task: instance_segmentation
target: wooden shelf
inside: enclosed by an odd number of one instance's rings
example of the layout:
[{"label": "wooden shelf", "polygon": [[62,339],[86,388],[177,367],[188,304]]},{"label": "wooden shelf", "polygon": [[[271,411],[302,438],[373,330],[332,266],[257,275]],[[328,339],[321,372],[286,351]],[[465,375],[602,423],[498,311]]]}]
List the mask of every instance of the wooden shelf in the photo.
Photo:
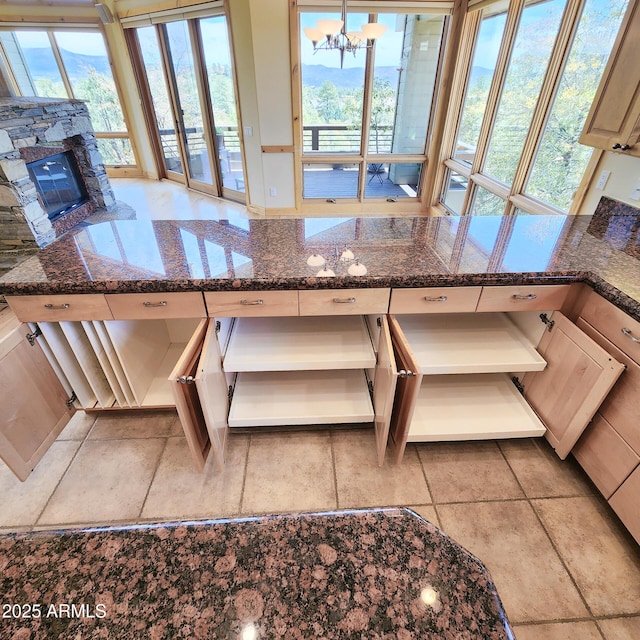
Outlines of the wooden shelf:
[{"label": "wooden shelf", "polygon": [[546,367],[545,361],[510,319],[502,313],[400,315],[396,317],[424,375],[437,374],[458,374],[539,371]]},{"label": "wooden shelf", "polygon": [[424,377],[411,422],[408,442],[443,441],[544,436],[546,429],[506,374],[474,374],[470,375],[443,375]]},{"label": "wooden shelf", "polygon": [[253,318],[244,317],[236,319],[224,359],[224,370],[230,372],[347,369],[359,369],[374,368],[376,360],[375,354],[364,318],[360,316],[338,316],[332,317],[315,316],[309,317]]},{"label": "wooden shelf", "polygon": [[338,370],[334,371],[248,372],[238,374],[228,420],[229,427],[279,426],[373,422],[374,413],[365,375],[362,370]]}]

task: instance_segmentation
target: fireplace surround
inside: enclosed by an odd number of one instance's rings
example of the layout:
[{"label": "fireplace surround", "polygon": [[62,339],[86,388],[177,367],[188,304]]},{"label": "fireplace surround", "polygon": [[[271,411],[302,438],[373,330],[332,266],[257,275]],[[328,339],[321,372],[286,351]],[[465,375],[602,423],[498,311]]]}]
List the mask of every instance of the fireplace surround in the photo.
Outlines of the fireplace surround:
[{"label": "fireplace surround", "polygon": [[[61,234],[99,209],[112,209],[115,201],[98,147],[86,104],[81,100],[29,97],[0,97],[0,266],[10,266],[24,256],[48,244]],[[65,152],[72,152],[88,200],[51,221],[26,165]]]}]

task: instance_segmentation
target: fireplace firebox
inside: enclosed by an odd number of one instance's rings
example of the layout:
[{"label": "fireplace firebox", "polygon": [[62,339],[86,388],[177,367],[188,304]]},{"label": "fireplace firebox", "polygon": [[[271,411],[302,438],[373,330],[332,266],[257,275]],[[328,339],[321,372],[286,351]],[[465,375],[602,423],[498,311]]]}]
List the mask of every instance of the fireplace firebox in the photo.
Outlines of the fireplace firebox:
[{"label": "fireplace firebox", "polygon": [[36,188],[40,201],[50,220],[54,220],[60,216],[73,210],[82,204],[88,201],[88,195],[74,157],[70,150],[26,164],[29,174]]}]

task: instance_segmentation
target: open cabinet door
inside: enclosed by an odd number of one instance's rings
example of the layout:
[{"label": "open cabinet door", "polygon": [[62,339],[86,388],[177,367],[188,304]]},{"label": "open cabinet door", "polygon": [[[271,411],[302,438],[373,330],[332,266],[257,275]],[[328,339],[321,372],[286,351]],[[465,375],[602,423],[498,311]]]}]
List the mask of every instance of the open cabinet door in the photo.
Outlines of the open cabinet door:
[{"label": "open cabinet door", "polygon": [[195,379],[199,397],[211,445],[211,452],[219,469],[223,467],[225,460],[225,450],[228,432],[229,397],[226,376],[222,366],[221,350],[217,334],[219,323],[211,320],[207,329]]},{"label": "open cabinet door", "polygon": [[3,414],[0,423],[0,457],[21,481],[25,480],[72,417],[74,409],[68,395],[37,341],[30,343],[25,336],[31,332],[27,324],[19,324],[16,319],[14,328],[5,333],[6,324],[2,323],[0,342],[0,402],[3,408]]},{"label": "open cabinet door", "polygon": [[414,409],[421,386],[423,374],[411,349],[394,315],[389,315],[389,326],[396,364],[398,370],[395,396],[389,433],[393,452],[394,462],[399,463],[402,459],[406,445]]},{"label": "open cabinet door", "polygon": [[561,459],[565,459],[624,369],[624,365],[618,362],[607,352],[558,311],[551,316],[550,330],[545,332],[538,346],[538,350],[548,363],[543,371],[526,373],[523,378],[524,396],[548,429],[545,436]]},{"label": "open cabinet door", "polygon": [[199,323],[183,352],[169,378],[179,418],[183,428],[192,457],[199,471],[203,470],[211,445],[207,428],[196,384],[196,378],[198,371],[198,366],[209,323],[208,319],[203,319]]},{"label": "open cabinet door", "polygon": [[374,420],[378,463],[381,467],[384,463],[397,381],[397,370],[388,322],[386,316],[380,316],[380,329],[378,343],[373,392],[373,403],[375,415]]}]

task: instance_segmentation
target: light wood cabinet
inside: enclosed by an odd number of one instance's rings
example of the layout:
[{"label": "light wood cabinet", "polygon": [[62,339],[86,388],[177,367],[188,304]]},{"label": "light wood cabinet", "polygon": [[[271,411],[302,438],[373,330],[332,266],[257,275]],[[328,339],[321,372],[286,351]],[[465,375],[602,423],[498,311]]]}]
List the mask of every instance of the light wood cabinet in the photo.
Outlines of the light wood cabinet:
[{"label": "light wood cabinet", "polygon": [[4,416],[0,426],[0,457],[21,481],[25,480],[73,415],[74,408],[67,392],[37,342],[28,340],[26,336],[31,333],[28,326],[17,321],[8,309],[2,312],[0,320],[0,401],[4,410]]},{"label": "light wood cabinet", "polygon": [[208,315],[212,317],[250,317],[254,316],[269,317],[294,316],[298,315],[298,291],[275,291],[237,292],[205,292],[204,294]]},{"label": "light wood cabinet", "polygon": [[616,150],[630,154],[640,156],[640,84],[640,65],[638,65],[638,42],[640,42],[640,0],[631,0],[594,99],[579,141],[582,144],[607,150]]},{"label": "light wood cabinet", "polygon": [[390,289],[386,288],[374,289],[308,290],[299,291],[299,315],[304,316],[326,316],[364,314],[380,314],[387,313],[389,306]]},{"label": "light wood cabinet", "polygon": [[23,322],[55,322],[60,321],[103,320],[113,318],[111,311],[103,294],[77,294],[75,295],[40,295],[18,296],[6,296],[6,300],[18,319]]},{"label": "light wood cabinet", "polygon": [[106,300],[114,319],[122,320],[135,319],[199,318],[203,318],[207,315],[202,292],[177,292],[176,293],[114,294],[106,294]]},{"label": "light wood cabinet", "polygon": [[640,544],[640,510],[638,507],[640,492],[640,467],[637,467],[634,471],[617,490],[608,502],[633,536]]},{"label": "light wood cabinet", "polygon": [[560,310],[569,293],[571,285],[524,285],[520,286],[483,286],[476,310],[480,312],[503,312],[540,310],[538,311]]},{"label": "light wood cabinet", "polygon": [[403,314],[452,313],[475,312],[483,287],[428,287],[430,288],[392,289],[389,313],[394,314]]}]

